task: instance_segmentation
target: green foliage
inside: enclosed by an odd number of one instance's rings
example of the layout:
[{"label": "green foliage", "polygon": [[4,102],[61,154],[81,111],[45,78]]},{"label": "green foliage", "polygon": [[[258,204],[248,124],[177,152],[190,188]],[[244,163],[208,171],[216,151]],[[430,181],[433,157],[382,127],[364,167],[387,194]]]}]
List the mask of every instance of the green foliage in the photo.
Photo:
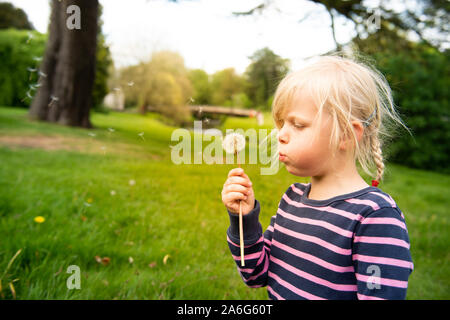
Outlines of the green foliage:
[{"label": "green foliage", "polygon": [[93,105],[94,109],[98,111],[102,110],[102,103],[104,98],[108,92],[108,79],[110,74],[110,70],[113,63],[109,47],[106,42],[105,37],[103,34],[102,29],[103,22],[101,18],[103,7],[99,4],[98,23],[97,41],[96,58],[96,71],[94,84],[92,96]]},{"label": "green foliage", "polygon": [[198,105],[206,105],[211,103],[212,95],[213,90],[211,84],[210,77],[204,70],[198,69],[194,69],[189,71],[188,76],[193,88],[193,93],[192,97],[193,101],[192,103]]},{"label": "green foliage", "polygon": [[372,36],[365,40],[357,43],[359,48],[373,57],[376,61],[376,65],[385,75],[393,90],[395,102],[406,124],[412,130],[413,138],[404,129],[392,142],[389,149],[389,155],[391,160],[408,166],[449,173],[450,169],[450,108],[449,104],[450,70],[449,51],[443,53],[425,43],[412,43],[392,33],[383,32]]},{"label": "green foliage", "polygon": [[[153,54],[151,60],[147,62],[125,68],[120,73],[119,82],[124,91],[128,105],[138,105],[142,112],[146,112],[148,107],[154,108],[160,112],[166,117],[167,121],[174,124],[183,125],[190,120],[190,114],[189,110],[186,106],[192,94],[192,89],[187,70],[185,67],[183,58],[177,52],[165,51],[161,51]],[[127,83],[133,82],[132,86]]]},{"label": "green foliage", "polygon": [[230,106],[230,107],[234,106],[233,101],[234,96],[244,91],[243,89],[245,84],[243,78],[235,72],[234,68],[228,68],[217,72],[212,75],[212,80],[211,85],[213,89],[211,104],[215,105]]},{"label": "green foliage", "polygon": [[12,28],[19,29],[34,30],[33,25],[30,23],[26,14],[22,9],[14,7],[11,3],[1,2],[0,5],[0,29],[5,29]]},{"label": "green foliage", "polygon": [[36,90],[29,86],[37,84],[40,60],[43,54],[47,36],[36,31],[30,31],[11,29],[7,30],[0,30],[0,104],[26,107],[31,103],[31,99],[27,95],[33,96]]},{"label": "green foliage", "polygon": [[250,58],[252,62],[248,67],[246,71],[246,77],[248,84],[247,93],[249,97],[253,102],[255,106],[259,106],[266,110],[270,110],[270,105],[268,102],[269,98],[274,94],[279,83],[287,73],[289,69],[289,59],[284,59],[277,55],[268,48],[266,47],[255,52]]},{"label": "green foliage", "polygon": [[[30,31],[11,29],[6,30],[0,30],[0,58],[2,62],[0,65],[0,104],[27,107],[31,104],[31,97],[35,94],[36,88],[32,86],[38,85],[39,75],[38,77],[39,68],[45,49],[47,38],[47,34],[42,34],[36,31]],[[96,69],[96,77],[93,92],[93,103],[96,108],[100,108],[103,98],[107,92],[107,81],[109,73],[109,68],[112,63],[109,48],[106,43],[103,35],[99,33],[98,38]]]}]

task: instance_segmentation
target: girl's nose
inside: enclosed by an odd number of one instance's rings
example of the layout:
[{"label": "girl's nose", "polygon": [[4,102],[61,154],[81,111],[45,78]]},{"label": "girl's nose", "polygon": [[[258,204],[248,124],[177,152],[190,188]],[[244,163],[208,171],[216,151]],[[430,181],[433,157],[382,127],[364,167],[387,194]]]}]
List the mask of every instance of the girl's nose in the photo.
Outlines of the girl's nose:
[{"label": "girl's nose", "polygon": [[287,139],[286,131],[284,129],[283,131],[284,125],[283,128],[282,128],[278,131],[277,138],[278,142],[283,144],[287,143],[288,140]]}]

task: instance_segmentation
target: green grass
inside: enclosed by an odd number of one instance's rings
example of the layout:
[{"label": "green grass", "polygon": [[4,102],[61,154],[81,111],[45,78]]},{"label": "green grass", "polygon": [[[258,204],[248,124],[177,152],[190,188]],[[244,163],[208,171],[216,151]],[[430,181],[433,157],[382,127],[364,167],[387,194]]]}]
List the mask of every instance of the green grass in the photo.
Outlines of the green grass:
[{"label": "green grass", "polygon": [[[0,111],[0,138],[40,136],[49,138],[60,137],[70,142],[70,148],[49,150],[44,148],[0,146],[0,260],[1,298],[12,299],[11,282],[17,299],[267,299],[266,288],[252,289],[246,287],[238,274],[226,242],[226,231],[229,221],[221,199],[221,191],[228,172],[234,165],[174,165],[170,159],[171,132],[176,128],[163,125],[153,113],[146,116],[116,113],[91,115],[95,129],[88,130],[26,120],[26,110],[2,107]],[[393,196],[405,215],[411,241],[411,248],[415,268],[409,280],[408,299],[450,299],[449,234],[449,176],[388,164],[388,174],[381,188]],[[263,228],[267,227],[281,196],[290,184],[301,180],[281,168],[276,175],[259,175],[260,165],[243,164],[244,169],[252,179],[256,196],[262,207],[260,218]],[[65,284],[70,275],[66,271],[70,265],[78,265],[81,271],[81,290],[69,290]],[[256,125],[255,119],[228,118],[223,128],[249,128]],[[107,265],[98,264],[94,256],[109,257],[111,262]],[[39,225],[32,220],[37,216],[45,216],[45,222]],[[270,115],[266,114],[266,127],[270,128]],[[19,249],[21,254],[8,265]],[[106,153],[98,150],[99,146],[106,146]],[[144,131],[144,139],[137,135]],[[87,133],[96,133],[94,138]]]}]

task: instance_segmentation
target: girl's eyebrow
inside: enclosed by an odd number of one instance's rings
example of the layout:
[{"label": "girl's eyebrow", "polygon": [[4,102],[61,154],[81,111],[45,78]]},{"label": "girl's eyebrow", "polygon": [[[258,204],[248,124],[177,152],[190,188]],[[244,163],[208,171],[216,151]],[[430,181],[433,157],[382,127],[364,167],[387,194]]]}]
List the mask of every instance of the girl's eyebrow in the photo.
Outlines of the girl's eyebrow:
[{"label": "girl's eyebrow", "polygon": [[307,120],[306,119],[301,117],[297,115],[291,114],[292,115],[288,115],[286,119],[286,120],[290,121],[288,120],[297,120],[305,122],[307,122]]}]

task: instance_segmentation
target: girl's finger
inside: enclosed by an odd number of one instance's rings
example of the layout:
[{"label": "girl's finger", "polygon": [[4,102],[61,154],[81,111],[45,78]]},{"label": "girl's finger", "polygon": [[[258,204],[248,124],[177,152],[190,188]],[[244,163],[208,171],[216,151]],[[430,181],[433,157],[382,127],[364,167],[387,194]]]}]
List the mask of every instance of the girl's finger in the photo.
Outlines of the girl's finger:
[{"label": "girl's finger", "polygon": [[241,168],[235,168],[231,170],[230,171],[228,175],[228,177],[234,176],[238,176],[243,174],[244,172],[245,171]]},{"label": "girl's finger", "polygon": [[240,184],[246,186],[251,186],[252,184],[249,179],[244,178],[239,176],[233,176],[229,178],[228,179],[226,185],[233,184]]},{"label": "girl's finger", "polygon": [[249,188],[243,186],[239,184],[229,184],[225,189],[225,190],[227,193],[232,192],[240,192],[246,194],[250,193],[249,192]]},{"label": "girl's finger", "polygon": [[229,192],[231,193],[227,193],[223,198],[224,201],[229,202],[233,202],[237,200],[246,200],[247,196],[239,192]]}]

